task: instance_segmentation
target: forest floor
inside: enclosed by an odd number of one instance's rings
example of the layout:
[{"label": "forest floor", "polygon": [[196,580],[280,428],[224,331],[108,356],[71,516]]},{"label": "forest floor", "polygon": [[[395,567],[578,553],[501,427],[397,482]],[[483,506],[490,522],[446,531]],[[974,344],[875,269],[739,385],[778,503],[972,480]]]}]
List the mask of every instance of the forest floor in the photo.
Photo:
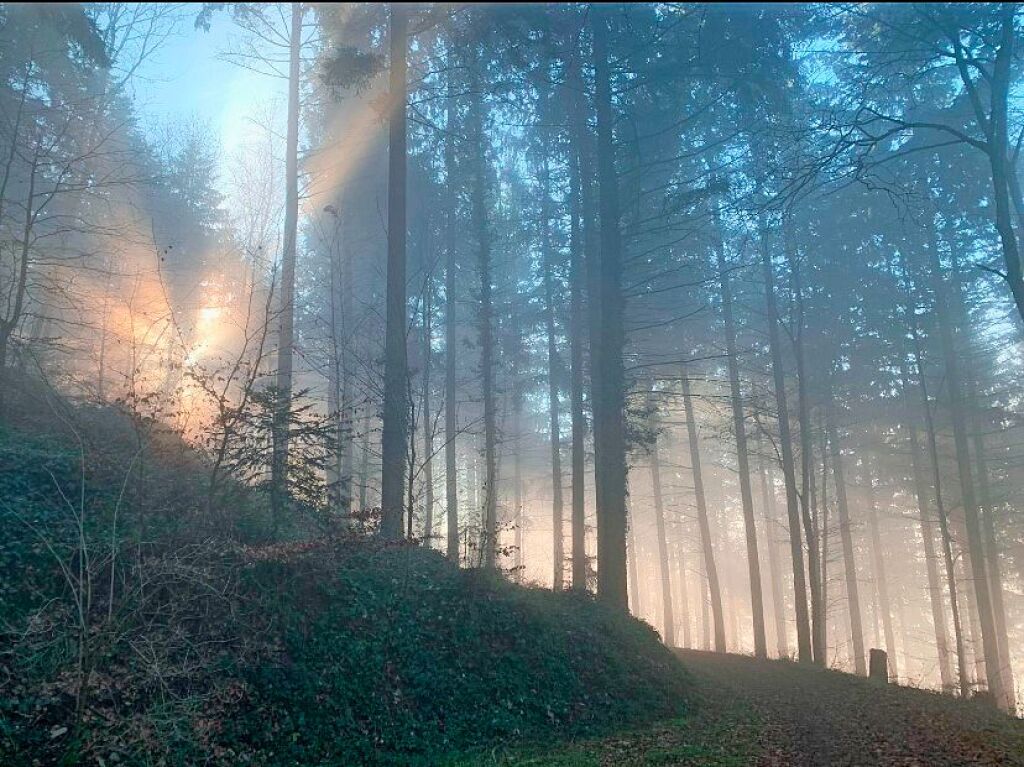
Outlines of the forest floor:
[{"label": "forest floor", "polygon": [[1003,715],[978,702],[957,700],[926,691],[890,685],[881,685],[843,673],[805,668],[789,661],[758,661],[750,657],[693,651],[678,651],[694,683],[689,716],[650,727],[544,751],[492,754],[475,763],[479,765],[586,767],[629,765],[797,765],[801,767],[896,765],[903,767],[951,767],[955,765],[1024,765],[1024,722]]}]

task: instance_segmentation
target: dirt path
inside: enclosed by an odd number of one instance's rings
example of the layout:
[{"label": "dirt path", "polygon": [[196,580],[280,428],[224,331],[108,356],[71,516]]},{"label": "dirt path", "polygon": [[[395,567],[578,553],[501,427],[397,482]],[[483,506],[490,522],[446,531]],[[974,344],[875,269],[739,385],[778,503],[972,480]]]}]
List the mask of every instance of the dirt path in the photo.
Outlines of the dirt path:
[{"label": "dirt path", "polygon": [[846,674],[803,667],[787,661],[758,661],[746,656],[680,650],[679,655],[694,680],[685,717],[605,737],[547,749],[498,751],[468,763],[476,767],[642,767],[654,766],[721,767],[954,767],[1024,764],[1024,721],[1012,719],[977,702],[957,700],[924,691],[878,684]]},{"label": "dirt path", "polygon": [[804,668],[788,662],[756,661],[748,657],[681,650],[680,657],[698,680],[699,692],[712,704],[718,699],[748,702],[755,716],[760,765],[892,765],[932,767],[959,765],[1024,765],[1024,722],[1013,720],[975,702],[957,701],[924,691],[875,684],[840,673]]}]

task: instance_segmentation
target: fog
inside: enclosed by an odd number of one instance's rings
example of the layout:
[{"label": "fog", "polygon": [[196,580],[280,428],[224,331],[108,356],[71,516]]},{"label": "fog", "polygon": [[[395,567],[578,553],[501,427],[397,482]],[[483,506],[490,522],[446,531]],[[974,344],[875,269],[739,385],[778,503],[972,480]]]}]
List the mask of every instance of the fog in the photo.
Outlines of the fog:
[{"label": "fog", "polygon": [[0,4],[0,347],[6,420],[23,425],[57,398],[77,408],[108,408],[135,425],[139,457],[154,434],[175,434],[201,488],[187,515],[204,537],[268,546],[342,536],[404,540],[520,584],[590,592],[648,622],[668,645],[797,660],[866,676],[869,649],[885,649],[891,680],[965,697],[988,690],[997,706],[1014,712],[1024,671],[1024,412],[1020,69],[1021,16],[1015,4],[681,5],[66,4]]}]

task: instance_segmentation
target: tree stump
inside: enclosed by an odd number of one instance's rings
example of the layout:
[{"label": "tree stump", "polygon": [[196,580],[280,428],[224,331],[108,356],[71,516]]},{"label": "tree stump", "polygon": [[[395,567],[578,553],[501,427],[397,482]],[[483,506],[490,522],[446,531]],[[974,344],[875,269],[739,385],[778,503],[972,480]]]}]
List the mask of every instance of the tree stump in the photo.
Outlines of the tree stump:
[{"label": "tree stump", "polygon": [[889,679],[887,654],[884,650],[872,648],[869,654],[869,678],[880,683],[888,683]]}]

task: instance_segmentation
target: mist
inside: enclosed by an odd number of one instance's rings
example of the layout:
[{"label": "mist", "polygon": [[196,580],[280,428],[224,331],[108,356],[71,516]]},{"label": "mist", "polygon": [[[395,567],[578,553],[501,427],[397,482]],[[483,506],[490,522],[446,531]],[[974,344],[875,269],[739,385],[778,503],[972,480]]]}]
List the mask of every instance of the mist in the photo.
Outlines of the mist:
[{"label": "mist", "polygon": [[[893,698],[893,706],[939,706],[958,731],[935,727],[929,752],[913,730],[886,730],[875,764],[929,763],[974,741],[967,721],[998,721],[997,764],[1023,759],[1017,723],[1024,666],[1024,285],[1020,177],[1023,14],[1018,4],[223,4],[0,4],[0,474],[8,544],[0,548],[0,688],[7,687],[0,758],[109,765],[112,753],[169,764],[440,764],[498,743],[512,765],[521,741],[560,745],[675,716],[688,683],[731,689],[720,673],[750,680],[751,710],[767,710],[756,684],[823,669],[938,696]],[[872,704],[841,713],[817,746],[751,745],[733,763],[841,763],[840,731]],[[533,720],[526,699],[600,673],[608,685],[635,662],[634,678],[551,703]],[[491,662],[533,677],[521,699],[482,672]],[[337,670],[315,695],[297,681],[300,668]],[[461,641],[486,649],[454,678]],[[342,733],[334,744],[295,712],[309,712]],[[416,673],[402,642],[430,655]],[[279,695],[253,668],[276,668]],[[135,716],[144,735],[117,734]]]}]

